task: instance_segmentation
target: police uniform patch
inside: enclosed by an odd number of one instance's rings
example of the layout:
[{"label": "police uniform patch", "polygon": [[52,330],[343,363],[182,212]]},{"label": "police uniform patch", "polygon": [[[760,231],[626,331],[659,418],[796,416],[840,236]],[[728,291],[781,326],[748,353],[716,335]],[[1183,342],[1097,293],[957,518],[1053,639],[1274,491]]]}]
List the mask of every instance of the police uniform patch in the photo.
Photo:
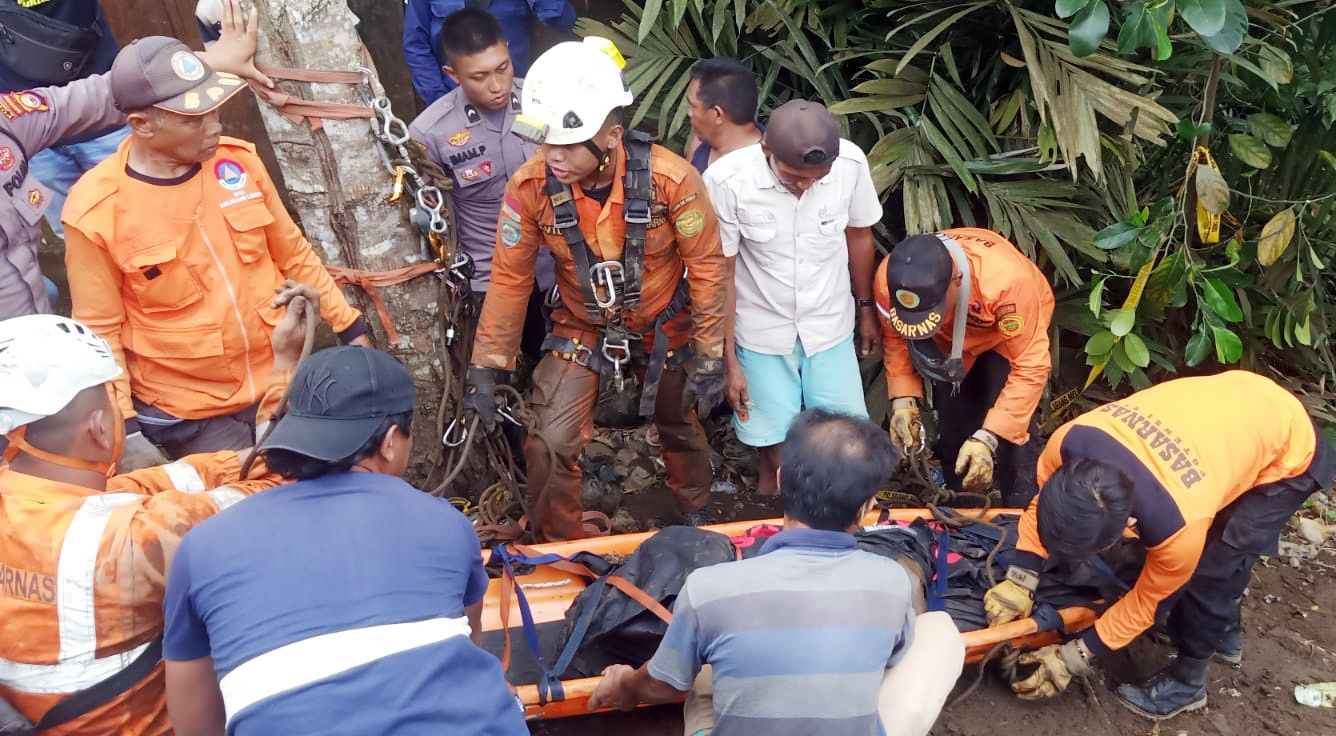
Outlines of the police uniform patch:
[{"label": "police uniform patch", "polygon": [[481,119],[481,115],[474,105],[470,104],[466,104],[464,108],[464,112],[468,123],[471,125],[478,123]]},{"label": "police uniform patch", "polygon": [[678,216],[674,223],[676,229],[679,234],[685,237],[692,237],[699,235],[703,228],[703,214],[697,209],[691,209]]},{"label": "police uniform patch", "polygon": [[468,144],[471,139],[471,135],[469,131],[465,130],[454,133],[447,138],[447,142],[454,147],[462,147]]},{"label": "police uniform patch", "polygon": [[478,163],[478,168],[484,175],[491,176],[492,172],[492,160],[486,160]]},{"label": "police uniform patch", "polygon": [[237,191],[245,187],[247,180],[247,173],[242,165],[230,159],[221,159],[216,162],[214,169],[215,176],[221,186],[228,191]]},{"label": "police uniform patch", "polygon": [[16,164],[16,159],[11,148],[7,147],[0,147],[0,171],[9,171]]},{"label": "police uniform patch", "polygon": [[469,168],[470,169],[465,169],[460,173],[461,178],[467,181],[475,181],[479,179],[482,173],[477,169]]},{"label": "police uniform patch", "polygon": [[8,119],[13,120],[25,114],[47,112],[49,107],[44,97],[34,91],[22,91],[0,95],[0,112]]},{"label": "police uniform patch", "polygon": [[33,188],[29,191],[27,197],[28,202],[33,208],[38,206],[43,202],[44,197],[40,189]]},{"label": "police uniform patch", "polygon": [[521,229],[518,223],[504,218],[501,222],[501,239],[504,246],[508,248],[517,245],[521,238]]},{"label": "police uniform patch", "polygon": [[1021,332],[1025,325],[1024,320],[1019,314],[1011,314],[1001,317],[998,321],[998,327],[1000,332],[1007,337],[1015,336]]}]

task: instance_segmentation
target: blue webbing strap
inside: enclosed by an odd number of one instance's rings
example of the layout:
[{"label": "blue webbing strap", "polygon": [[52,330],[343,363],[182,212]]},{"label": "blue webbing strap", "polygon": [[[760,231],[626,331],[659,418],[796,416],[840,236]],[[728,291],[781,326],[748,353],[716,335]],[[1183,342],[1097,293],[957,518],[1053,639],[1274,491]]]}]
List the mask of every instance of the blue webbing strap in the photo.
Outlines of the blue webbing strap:
[{"label": "blue webbing strap", "polygon": [[926,603],[929,611],[945,611],[946,601],[944,597],[947,587],[948,567],[947,563],[950,537],[948,529],[944,528],[936,534],[937,549],[935,571],[933,583],[926,592]]},{"label": "blue webbing strap", "polygon": [[536,557],[526,557],[512,553],[503,546],[493,547],[493,552],[501,561],[504,572],[514,583],[514,590],[520,608],[523,630],[529,650],[542,674],[539,679],[538,685],[540,705],[545,705],[549,700],[548,695],[550,690],[553,701],[564,700],[564,692],[559,680],[547,666],[543,658],[536,628],[529,604],[513,568],[512,563],[517,563],[533,565],[544,564],[565,559],[558,555],[552,554]]}]

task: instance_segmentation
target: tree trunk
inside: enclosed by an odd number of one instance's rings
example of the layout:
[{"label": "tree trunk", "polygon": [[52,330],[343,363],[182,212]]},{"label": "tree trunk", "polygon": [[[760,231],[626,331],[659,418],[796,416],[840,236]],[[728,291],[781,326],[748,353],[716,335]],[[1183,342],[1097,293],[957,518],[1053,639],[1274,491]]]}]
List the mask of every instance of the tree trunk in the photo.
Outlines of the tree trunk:
[{"label": "tree trunk", "polygon": [[[322,130],[312,131],[307,123],[295,125],[267,104],[261,103],[262,117],[270,135],[293,204],[306,236],[328,265],[372,271],[393,270],[425,261],[418,233],[410,227],[399,205],[387,201],[393,181],[377,148],[382,146],[368,120],[324,120]],[[391,345],[374,304],[358,287],[345,287],[345,292],[361,309],[373,331],[375,344],[400,360],[412,373],[418,390],[413,434],[417,450],[407,475],[410,481],[423,481],[441,452],[435,421],[441,394],[437,306],[438,278],[432,273],[400,285],[378,288],[400,338]],[[261,64],[302,69],[351,71],[363,65],[356,18],[344,0],[256,0],[261,16],[258,60]],[[363,104],[353,85],[279,82],[280,90],[312,100]],[[411,109],[397,112],[412,118]]]}]

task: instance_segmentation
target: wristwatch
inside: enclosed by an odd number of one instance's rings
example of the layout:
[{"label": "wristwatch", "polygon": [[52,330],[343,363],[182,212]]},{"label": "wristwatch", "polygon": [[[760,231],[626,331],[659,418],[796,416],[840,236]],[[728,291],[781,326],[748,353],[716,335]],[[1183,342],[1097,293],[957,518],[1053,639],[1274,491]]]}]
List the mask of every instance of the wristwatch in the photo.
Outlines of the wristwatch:
[{"label": "wristwatch", "polygon": [[861,308],[874,307],[876,302],[872,299],[856,299],[856,307]]}]

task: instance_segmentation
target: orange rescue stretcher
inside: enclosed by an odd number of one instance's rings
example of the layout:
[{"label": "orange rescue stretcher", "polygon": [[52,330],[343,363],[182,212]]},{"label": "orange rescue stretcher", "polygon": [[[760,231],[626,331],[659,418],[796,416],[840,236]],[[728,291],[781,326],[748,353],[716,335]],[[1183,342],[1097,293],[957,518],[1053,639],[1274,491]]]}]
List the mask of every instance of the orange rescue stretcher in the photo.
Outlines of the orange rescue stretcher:
[{"label": "orange rescue stretcher", "polygon": [[[516,578],[525,595],[535,624],[562,622],[573,599],[587,586],[586,578],[540,564],[530,572]],[[996,627],[963,632],[967,663],[979,661],[998,644],[1005,642],[1016,648],[1033,649],[1062,640],[1058,631],[1041,632],[1035,619],[1026,618]],[[587,702],[600,677],[562,680],[563,699],[542,702],[536,685],[515,686],[517,696],[524,704],[527,719],[552,719],[587,714]],[[537,545],[525,548],[535,553],[554,553],[567,558],[581,551],[600,555],[628,556],[655,532],[645,532]],[[485,598],[482,619],[483,634],[504,632],[501,613],[502,579],[492,579]],[[1064,624],[1064,633],[1071,634],[1092,626],[1097,615],[1091,609],[1073,606],[1059,610]],[[732,522],[702,527],[732,537],[742,535],[759,524],[781,524],[781,519]],[[932,512],[927,508],[891,509],[887,522],[910,522],[919,518],[932,519]],[[522,638],[520,604],[515,596],[509,596],[510,611],[507,617],[512,635]],[[1022,509],[992,509],[983,518],[990,519],[998,515],[1020,515]],[[876,524],[883,513],[877,509],[864,518],[864,524]]]}]

